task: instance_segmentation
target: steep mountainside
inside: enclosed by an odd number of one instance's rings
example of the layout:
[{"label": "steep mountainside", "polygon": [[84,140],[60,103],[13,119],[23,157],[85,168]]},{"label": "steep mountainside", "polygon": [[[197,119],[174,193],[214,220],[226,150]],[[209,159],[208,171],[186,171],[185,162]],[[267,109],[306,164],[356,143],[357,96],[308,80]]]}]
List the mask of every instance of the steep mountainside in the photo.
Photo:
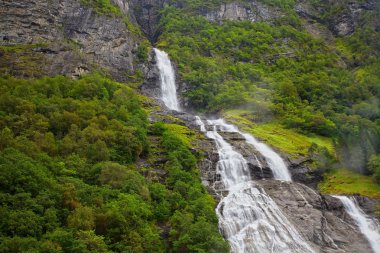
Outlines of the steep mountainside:
[{"label": "steep mountainside", "polygon": [[[204,131],[214,131],[244,159],[255,187],[274,203],[301,237],[315,252],[372,252],[371,246],[341,202],[328,194],[352,194],[366,214],[378,220],[380,202],[380,129],[379,125],[380,69],[380,2],[375,0],[210,0],[2,0],[0,4],[0,212],[0,252],[229,252],[226,234],[218,223],[224,208],[217,205],[229,192],[221,190],[220,147]],[[258,149],[247,143],[243,135],[213,126],[207,119],[222,117],[271,146],[286,163],[294,182],[275,181],[270,162]],[[161,74],[153,46],[167,52],[174,67],[177,91],[182,112],[169,110],[162,99]],[[198,120],[205,123],[206,130],[200,129]],[[256,231],[265,232],[265,224]]]}]

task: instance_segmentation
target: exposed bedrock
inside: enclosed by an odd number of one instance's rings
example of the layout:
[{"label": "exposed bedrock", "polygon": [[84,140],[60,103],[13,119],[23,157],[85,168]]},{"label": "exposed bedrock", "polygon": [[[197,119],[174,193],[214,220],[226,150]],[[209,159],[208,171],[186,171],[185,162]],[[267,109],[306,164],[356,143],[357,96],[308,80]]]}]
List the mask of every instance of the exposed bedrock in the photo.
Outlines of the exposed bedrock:
[{"label": "exposed bedrock", "polygon": [[[50,75],[62,74],[76,77],[93,69],[103,69],[112,74],[114,78],[120,81],[126,80],[128,76],[134,72],[136,67],[134,63],[135,51],[138,45],[138,40],[127,29],[122,17],[115,17],[111,15],[102,15],[98,14],[90,8],[80,5],[80,1],[74,0],[43,0],[35,1],[21,0],[15,1],[5,0],[0,2],[0,45],[10,45],[43,43],[42,45],[28,50],[36,50],[44,55],[42,64],[44,73]],[[123,12],[127,12],[128,8],[125,1],[119,1],[120,5],[124,5]]]},{"label": "exposed bedrock", "polygon": [[271,196],[286,216],[302,235],[317,248],[322,252],[372,252],[372,251],[366,239],[359,231],[359,229],[351,218],[346,212],[341,202],[334,197],[321,195],[314,190],[302,184],[291,182],[280,182],[272,180],[266,180],[255,182],[259,185]]}]

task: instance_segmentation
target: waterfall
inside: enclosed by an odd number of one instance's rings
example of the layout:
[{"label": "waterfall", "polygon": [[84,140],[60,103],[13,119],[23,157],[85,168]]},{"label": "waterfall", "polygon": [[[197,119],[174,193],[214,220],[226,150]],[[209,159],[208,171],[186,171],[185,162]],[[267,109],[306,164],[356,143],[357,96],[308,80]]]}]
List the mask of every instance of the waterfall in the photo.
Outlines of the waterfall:
[{"label": "waterfall", "polygon": [[273,173],[274,179],[278,180],[287,181],[291,181],[291,176],[289,171],[285,163],[282,158],[267,145],[258,141],[251,135],[247,133],[243,133],[238,130],[235,126],[227,123],[223,119],[214,120],[214,123],[219,124],[223,131],[232,132],[237,132],[241,134],[245,139],[247,143],[255,147],[266,160],[270,168]]},{"label": "waterfall", "polygon": [[[200,130],[206,133],[207,137],[214,140],[219,154],[219,159],[216,172],[220,177],[219,186],[215,190],[221,199],[216,209],[219,220],[219,229],[230,243],[232,253],[310,253],[314,252],[284,215],[276,204],[264,190],[256,186],[252,180],[247,162],[241,154],[234,150],[232,146],[219,134],[218,130],[230,132],[237,132],[243,135],[248,143],[254,146],[267,160],[277,179],[291,181],[290,176],[285,164],[279,166],[279,161],[283,161],[278,155],[263,144],[256,141],[251,135],[240,133],[235,126],[227,124],[223,119],[206,121],[208,125],[213,127],[213,131],[207,131],[206,125],[197,115],[194,122],[200,126]],[[176,94],[175,76],[173,68],[167,54],[154,48],[157,58],[157,64],[160,72],[162,95],[162,100],[169,109],[179,110]],[[276,170],[283,171],[277,174]]]},{"label": "waterfall", "polygon": [[169,109],[179,111],[180,107],[178,101],[176,91],[175,77],[175,73],[172,65],[167,53],[163,52],[158,49],[154,48],[154,51],[156,55],[157,61],[157,65],[160,73],[160,77],[162,97],[161,97],[164,103]]},{"label": "waterfall", "polygon": [[380,253],[380,225],[377,221],[366,216],[364,212],[360,208],[354,197],[350,198],[346,196],[333,196],[339,199],[343,204],[346,211],[357,224],[362,234],[366,237],[375,253]]},{"label": "waterfall", "polygon": [[268,164],[273,173],[274,178],[278,180],[289,181],[291,181],[291,176],[283,159],[267,145],[258,141],[251,135],[246,133],[242,133],[243,136],[249,144],[253,145],[261,154],[265,157]]},{"label": "waterfall", "polygon": [[[213,131],[207,131],[207,137],[215,141],[219,156],[219,161],[217,165],[217,172],[220,176],[222,187],[218,189],[221,200],[216,209],[219,221],[219,229],[230,243],[232,253],[309,253],[314,252],[283,214],[276,204],[264,190],[256,186],[251,177],[248,167],[247,162],[240,153],[234,151],[232,146],[218,133],[217,128],[223,131],[236,132],[237,129],[230,125],[219,119],[220,120],[208,120],[207,124],[213,126]],[[199,118],[197,120],[198,125],[205,129],[204,124]],[[226,191],[229,193],[224,197]]]}]

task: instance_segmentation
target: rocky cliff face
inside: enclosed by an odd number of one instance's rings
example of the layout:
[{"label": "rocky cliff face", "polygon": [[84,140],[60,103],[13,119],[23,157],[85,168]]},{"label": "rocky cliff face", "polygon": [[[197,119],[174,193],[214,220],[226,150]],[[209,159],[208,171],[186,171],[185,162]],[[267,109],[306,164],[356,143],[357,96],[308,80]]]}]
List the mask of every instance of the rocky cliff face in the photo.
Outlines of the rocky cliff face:
[{"label": "rocky cliff face", "polygon": [[[317,4],[312,4],[308,1],[301,0],[296,3],[293,11],[303,18],[307,21],[302,25],[310,32],[319,37],[327,39],[331,38],[332,33],[338,36],[350,36],[361,23],[361,19],[363,15],[373,14],[378,7],[375,1],[371,0],[361,1],[351,1],[346,4],[334,1],[321,1]],[[239,1],[223,4],[216,10],[202,14],[211,21],[222,22],[225,20],[247,20],[253,22],[272,22],[278,19],[287,16],[280,8],[264,4],[259,0],[252,0],[243,2]],[[318,23],[325,26],[330,30],[328,31],[315,24]],[[327,12],[331,15],[326,17]]]},{"label": "rocky cliff face", "polygon": [[260,22],[264,21],[269,22],[274,20],[277,18],[285,16],[279,9],[274,7],[270,7],[257,1],[250,1],[248,2],[236,2],[228,3],[221,5],[219,9],[217,10],[205,13],[206,18],[212,21],[222,22],[224,20],[248,20],[252,22]]},{"label": "rocky cliff face", "polygon": [[[62,74],[75,76],[93,69],[104,69],[110,73],[118,80],[122,81],[127,79],[127,75],[134,73],[135,69],[134,61],[135,57],[134,53],[140,40],[129,31],[123,21],[123,17],[116,17],[112,15],[102,15],[98,14],[90,8],[81,5],[80,1],[72,0],[61,1],[57,0],[50,0],[30,1],[24,0],[14,1],[6,0],[0,2],[0,45],[10,45],[44,43],[42,47],[31,48],[28,50],[36,50],[43,54],[41,62],[44,66],[42,70],[45,74],[51,75]],[[124,13],[128,13],[129,9],[126,1],[118,1]]]},{"label": "rocky cliff face", "polygon": [[[159,32],[158,27],[160,16],[159,12],[162,8],[165,2],[168,2],[164,0],[131,0],[131,6],[137,21],[143,31],[150,41],[155,42],[159,36],[160,30]],[[120,1],[122,0],[117,0]]]}]

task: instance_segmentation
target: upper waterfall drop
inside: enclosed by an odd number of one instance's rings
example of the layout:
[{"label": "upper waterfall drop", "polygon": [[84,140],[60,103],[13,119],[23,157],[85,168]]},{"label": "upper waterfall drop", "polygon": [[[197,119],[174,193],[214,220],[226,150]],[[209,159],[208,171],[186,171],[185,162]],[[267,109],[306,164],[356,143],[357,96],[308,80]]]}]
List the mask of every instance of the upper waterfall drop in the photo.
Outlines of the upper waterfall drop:
[{"label": "upper waterfall drop", "polygon": [[354,198],[350,198],[346,196],[340,196],[336,195],[334,197],[339,199],[344,205],[346,211],[357,224],[360,229],[361,233],[366,237],[375,253],[380,253],[380,224],[376,220],[368,218],[363,211],[362,211]]},{"label": "upper waterfall drop", "polygon": [[162,94],[161,98],[167,107],[172,110],[180,111],[180,107],[178,102],[176,89],[175,76],[175,72],[172,65],[167,53],[160,50],[154,47],[154,51],[156,55],[157,61],[157,66],[159,70],[160,74],[161,90]]}]

